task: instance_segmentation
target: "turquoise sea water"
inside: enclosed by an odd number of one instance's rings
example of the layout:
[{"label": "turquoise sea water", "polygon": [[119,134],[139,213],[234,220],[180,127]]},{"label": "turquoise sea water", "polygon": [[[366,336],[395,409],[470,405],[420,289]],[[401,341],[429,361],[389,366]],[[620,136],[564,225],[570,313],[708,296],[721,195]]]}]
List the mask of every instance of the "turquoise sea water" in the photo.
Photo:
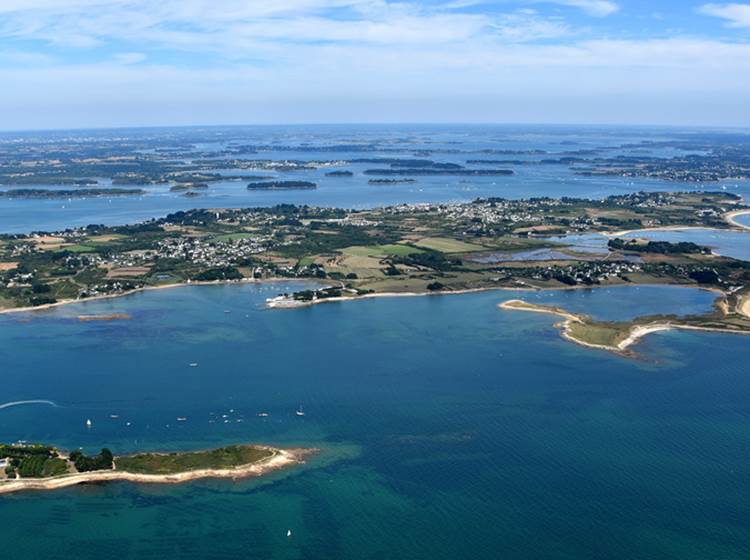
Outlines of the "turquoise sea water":
[{"label": "turquoise sea water", "polygon": [[[554,317],[497,309],[503,299],[542,297],[548,302],[611,319],[626,318],[656,307],[693,313],[711,306],[710,293],[684,288],[624,288],[542,294],[491,292],[455,296],[383,298],[289,310],[263,310],[263,299],[290,288],[289,284],[179,288],[69,306],[37,314],[0,316],[0,360],[3,370],[0,403],[41,398],[55,403],[0,408],[0,440],[39,440],[93,451],[106,444],[117,451],[206,448],[236,441],[320,447],[321,452],[306,465],[261,480],[196,482],[179,486],[93,485],[51,492],[0,497],[0,541],[9,555],[27,558],[432,558],[593,558],[742,558],[750,555],[750,467],[750,378],[746,375],[750,348],[744,336],[674,332],[650,335],[639,345],[640,359],[629,359],[567,343],[553,327]],[[78,313],[130,312],[130,321],[80,323]],[[302,403],[306,417],[293,414]]]}]

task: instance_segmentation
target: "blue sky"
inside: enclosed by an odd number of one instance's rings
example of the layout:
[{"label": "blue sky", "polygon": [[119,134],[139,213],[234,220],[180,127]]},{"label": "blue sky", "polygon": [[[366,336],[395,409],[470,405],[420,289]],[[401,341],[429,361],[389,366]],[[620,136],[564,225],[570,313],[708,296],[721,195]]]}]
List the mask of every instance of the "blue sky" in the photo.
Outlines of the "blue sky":
[{"label": "blue sky", "polygon": [[601,123],[750,126],[750,3],[679,0],[416,0],[263,0],[0,0],[0,129],[12,129],[205,124],[397,122]]}]

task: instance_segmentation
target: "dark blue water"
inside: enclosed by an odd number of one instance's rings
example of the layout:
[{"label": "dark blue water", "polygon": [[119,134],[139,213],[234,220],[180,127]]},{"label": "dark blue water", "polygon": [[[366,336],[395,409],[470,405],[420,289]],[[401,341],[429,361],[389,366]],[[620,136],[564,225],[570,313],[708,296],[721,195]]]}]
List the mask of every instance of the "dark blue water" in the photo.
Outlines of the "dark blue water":
[{"label": "dark blue water", "polygon": [[[750,467],[750,382],[746,366],[750,353],[745,337],[702,333],[659,333],[640,344],[641,359],[626,359],[601,351],[580,348],[561,339],[549,316],[498,310],[497,303],[510,297],[542,297],[531,293],[489,292],[458,296],[373,299],[287,311],[262,309],[264,299],[290,286],[184,287],[61,308],[40,314],[0,316],[1,402],[47,398],[59,406],[33,405],[0,409],[0,440],[42,440],[69,448],[110,446],[117,451],[203,448],[235,441],[321,447],[321,454],[306,465],[261,481],[211,481],[168,487],[115,484],[0,497],[0,539],[9,555],[30,558],[449,558],[682,558],[742,558],[750,555]],[[687,288],[643,288],[545,293],[544,301],[608,318],[625,318],[657,305],[691,312],[711,305],[708,293]],[[78,323],[78,313],[106,313],[128,311],[132,320],[103,323]],[[293,414],[300,402],[308,413],[302,419]],[[265,420],[254,416],[260,409],[271,413]]]},{"label": "dark blue water", "polygon": [[[306,180],[318,183],[318,190],[282,191],[247,191],[245,181],[214,182],[200,197],[186,198],[164,186],[142,186],[148,192],[142,196],[108,197],[44,200],[0,199],[0,232],[52,231],[94,223],[110,225],[132,223],[165,215],[171,212],[199,207],[251,207],[289,203],[348,208],[369,208],[404,203],[463,202],[482,197],[524,198],[542,196],[557,198],[564,196],[595,198],[645,191],[671,191],[676,189],[674,182],[616,177],[586,177],[578,175],[566,165],[496,165],[468,166],[513,168],[515,175],[506,177],[418,177],[414,184],[370,185],[364,169],[388,166],[362,162],[341,167],[302,171],[261,173],[280,180]],[[109,135],[116,137],[149,135],[184,142],[195,136],[213,136],[216,140],[197,144],[196,150],[209,153],[240,144],[266,145],[266,149],[256,154],[242,155],[241,159],[347,160],[366,157],[410,158],[419,157],[465,165],[467,159],[492,159],[535,160],[558,157],[565,152],[618,146],[622,144],[669,139],[676,131],[627,129],[546,127],[393,125],[380,126],[239,127],[196,132],[192,129],[137,130],[66,133],[73,143],[78,136],[101,135],[103,143]],[[680,184],[679,190],[716,190],[723,187],[740,195],[750,194],[750,181],[732,181],[720,185]],[[487,150],[545,150],[550,153],[540,155],[509,155],[486,153]],[[324,177],[332,169],[349,169],[355,173],[351,178]],[[290,147],[343,146],[335,151],[316,151],[288,149]],[[671,149],[653,148],[649,154],[666,157],[674,155]],[[255,171],[226,169],[227,174],[255,174]],[[602,152],[605,156],[629,152],[625,149]],[[377,151],[361,151],[363,145]]]}]

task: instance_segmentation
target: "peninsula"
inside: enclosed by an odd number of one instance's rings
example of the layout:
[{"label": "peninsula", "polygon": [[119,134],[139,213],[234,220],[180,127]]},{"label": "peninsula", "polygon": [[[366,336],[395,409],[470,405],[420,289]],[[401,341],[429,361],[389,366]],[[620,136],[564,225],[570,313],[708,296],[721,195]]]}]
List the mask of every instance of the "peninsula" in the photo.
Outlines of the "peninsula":
[{"label": "peninsula", "polygon": [[239,478],[261,476],[269,472],[304,462],[304,458],[313,453],[315,449],[284,449],[255,445],[233,445],[205,451],[158,453],[145,453],[115,457],[106,447],[96,456],[86,456],[78,450],[67,454],[49,445],[12,444],[0,446],[0,462],[5,468],[0,473],[0,494],[30,490],[52,490],[87,483],[118,481],[171,484],[206,478]]},{"label": "peninsula", "polygon": [[500,309],[551,314],[564,319],[555,325],[565,339],[584,346],[606,350],[628,356],[634,356],[631,347],[648,334],[661,331],[676,329],[709,331],[736,334],[750,334],[748,323],[750,312],[747,300],[736,300],[734,309],[730,307],[726,299],[722,297],[716,301],[714,312],[705,315],[681,317],[671,316],[649,316],[623,322],[612,322],[596,321],[586,315],[573,314],[561,308],[530,303],[516,299],[506,301],[498,305]]}]

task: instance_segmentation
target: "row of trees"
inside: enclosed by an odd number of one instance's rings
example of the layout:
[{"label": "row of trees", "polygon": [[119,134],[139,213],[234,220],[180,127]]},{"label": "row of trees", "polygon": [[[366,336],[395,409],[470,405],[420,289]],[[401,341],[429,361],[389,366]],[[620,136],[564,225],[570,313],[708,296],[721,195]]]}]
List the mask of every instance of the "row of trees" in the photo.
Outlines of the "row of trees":
[{"label": "row of trees", "polygon": [[77,471],[81,472],[112,469],[114,465],[112,452],[108,448],[103,448],[99,454],[94,456],[87,456],[78,450],[74,451],[70,454],[70,459],[74,464]]}]

